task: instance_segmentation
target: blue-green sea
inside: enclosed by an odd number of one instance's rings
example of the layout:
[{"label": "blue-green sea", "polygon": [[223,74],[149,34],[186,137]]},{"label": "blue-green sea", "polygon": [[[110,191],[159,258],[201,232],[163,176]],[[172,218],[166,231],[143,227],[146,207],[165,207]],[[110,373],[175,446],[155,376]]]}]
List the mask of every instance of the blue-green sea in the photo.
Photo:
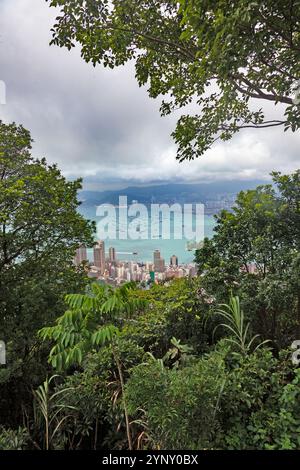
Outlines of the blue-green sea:
[{"label": "blue-green sea", "polygon": [[[149,213],[147,217],[141,217],[140,222],[139,235],[141,239],[134,240],[130,238],[124,239],[120,239],[124,234],[124,227],[119,220],[118,213],[118,209],[116,209],[115,237],[106,239],[99,236],[99,231],[96,237],[98,239],[104,239],[106,253],[108,253],[109,247],[114,247],[116,251],[117,259],[123,261],[149,262],[153,260],[153,251],[160,250],[162,256],[168,264],[171,255],[177,255],[179,264],[183,264],[193,262],[194,258],[194,250],[189,251],[188,242],[193,242],[185,237],[188,228],[195,229],[197,221],[195,215],[183,223],[190,223],[191,227],[182,226],[182,239],[175,239],[174,234],[179,228],[176,224],[176,218],[171,217],[170,228],[170,239],[164,239],[162,235],[152,237],[151,226],[151,214]],[[203,215],[204,227],[203,235],[210,238],[213,234],[213,230],[215,225],[215,220],[213,215]],[[86,206],[81,206],[79,209],[80,213],[86,218],[95,221],[98,225],[102,218],[96,216],[96,207]],[[92,250],[88,250],[88,256],[92,260]],[[134,219],[129,217],[127,219],[127,226]],[[162,226],[162,219],[158,223]]]}]

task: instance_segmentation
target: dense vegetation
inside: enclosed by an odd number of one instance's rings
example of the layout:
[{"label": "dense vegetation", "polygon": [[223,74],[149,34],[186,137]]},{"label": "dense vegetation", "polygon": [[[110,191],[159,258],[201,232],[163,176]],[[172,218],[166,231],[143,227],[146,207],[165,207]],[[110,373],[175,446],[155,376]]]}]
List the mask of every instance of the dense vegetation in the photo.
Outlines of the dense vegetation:
[{"label": "dense vegetation", "polygon": [[47,361],[47,349],[41,343],[36,334],[38,329],[52,321],[64,311],[64,296],[70,291],[81,290],[86,283],[85,276],[74,270],[72,262],[75,250],[79,243],[92,243],[92,226],[77,213],[77,191],[80,187],[80,181],[67,182],[56,166],[48,166],[45,160],[34,160],[30,153],[32,141],[29,132],[22,127],[15,124],[7,125],[0,121],[0,339],[6,343],[8,361],[7,368],[0,368],[0,408],[1,424],[14,427],[26,421],[29,415],[28,407],[32,407],[32,391],[43,379],[48,372]]},{"label": "dense vegetation", "polygon": [[72,263],[75,249],[80,243],[92,243],[93,226],[78,215],[76,194],[81,182],[68,183],[61,175],[58,169],[30,156],[31,137],[24,127],[0,123],[0,223],[0,336],[7,344],[7,366],[0,368],[0,449],[296,449],[300,449],[300,369],[292,361],[291,343],[300,336],[300,170],[290,175],[273,174],[274,185],[241,192],[232,211],[224,211],[218,215],[214,238],[205,240],[196,257],[199,273],[194,279],[179,279],[144,290],[135,284],[126,284],[117,289],[89,281],[83,270],[77,270]]}]

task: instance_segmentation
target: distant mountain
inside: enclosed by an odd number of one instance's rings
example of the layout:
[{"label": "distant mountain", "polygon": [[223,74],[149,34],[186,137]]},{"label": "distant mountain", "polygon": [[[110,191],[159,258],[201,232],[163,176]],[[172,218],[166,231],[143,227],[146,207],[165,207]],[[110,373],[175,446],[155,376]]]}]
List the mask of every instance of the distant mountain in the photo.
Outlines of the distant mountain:
[{"label": "distant mountain", "polygon": [[86,191],[84,190],[80,192],[80,198],[82,205],[88,207],[108,203],[118,206],[119,200],[119,196],[127,196],[129,205],[133,201],[137,201],[146,205],[153,203],[166,203],[170,204],[175,203],[204,203],[225,200],[232,201],[238,192],[249,189],[253,189],[259,185],[264,184],[268,184],[268,182],[259,180],[251,180],[249,181],[228,181],[207,183],[191,184],[168,184],[137,187],[130,187],[119,190],[109,190],[100,192],[96,191]]}]

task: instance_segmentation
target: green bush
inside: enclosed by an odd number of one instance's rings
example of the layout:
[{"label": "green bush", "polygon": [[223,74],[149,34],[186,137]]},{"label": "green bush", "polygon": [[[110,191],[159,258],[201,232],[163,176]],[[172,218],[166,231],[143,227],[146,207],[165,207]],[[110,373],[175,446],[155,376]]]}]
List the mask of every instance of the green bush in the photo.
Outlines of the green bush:
[{"label": "green bush", "polygon": [[26,429],[20,427],[16,430],[6,429],[2,426],[0,426],[0,451],[7,450],[23,450],[26,448],[29,437],[28,433]]},{"label": "green bush", "polygon": [[231,347],[224,340],[218,344],[215,351],[199,359],[192,359],[189,365],[178,369],[167,369],[161,361],[152,359],[147,363],[135,367],[127,384],[127,397],[131,414],[147,433],[148,440],[147,445],[153,448],[172,449],[300,449],[300,369],[293,367],[289,351],[283,351],[279,358],[275,358],[269,349],[262,349],[248,356],[232,354]]},{"label": "green bush", "polygon": [[179,369],[169,369],[164,367],[161,361],[152,360],[147,364],[143,364],[134,368],[127,385],[127,396],[130,412],[137,417],[147,431],[149,443],[156,449],[194,449],[211,448],[214,441],[219,432],[218,410],[219,402],[225,379],[225,364],[220,354],[214,353],[206,358],[198,360],[192,360],[189,366]]},{"label": "green bush", "polygon": [[281,352],[279,359],[275,358],[270,350],[261,350],[240,360],[228,374],[221,401],[221,419],[223,432],[223,442],[220,442],[220,447],[228,449],[300,449],[300,369],[296,369],[291,362],[290,352],[286,351]]},{"label": "green bush", "polygon": [[175,279],[169,283],[162,285],[155,285],[148,291],[137,291],[136,296],[147,299],[148,307],[134,319],[128,322],[124,325],[123,334],[132,338],[147,351],[152,352],[155,356],[162,357],[168,349],[170,344],[170,340],[174,337],[183,343],[193,347],[195,353],[199,354],[208,351],[207,334],[204,328],[204,321],[209,309],[209,304],[204,302],[201,294],[200,279],[194,279],[182,278],[180,279]]}]

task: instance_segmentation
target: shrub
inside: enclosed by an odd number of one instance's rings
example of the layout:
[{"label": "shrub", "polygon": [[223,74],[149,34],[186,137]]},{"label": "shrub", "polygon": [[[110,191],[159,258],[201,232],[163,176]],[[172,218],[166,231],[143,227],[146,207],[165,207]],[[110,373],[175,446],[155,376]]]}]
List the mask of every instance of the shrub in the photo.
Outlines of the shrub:
[{"label": "shrub", "polygon": [[7,429],[0,425],[0,451],[7,450],[23,450],[26,448],[29,438],[28,431],[24,428],[19,427],[17,430]]}]

